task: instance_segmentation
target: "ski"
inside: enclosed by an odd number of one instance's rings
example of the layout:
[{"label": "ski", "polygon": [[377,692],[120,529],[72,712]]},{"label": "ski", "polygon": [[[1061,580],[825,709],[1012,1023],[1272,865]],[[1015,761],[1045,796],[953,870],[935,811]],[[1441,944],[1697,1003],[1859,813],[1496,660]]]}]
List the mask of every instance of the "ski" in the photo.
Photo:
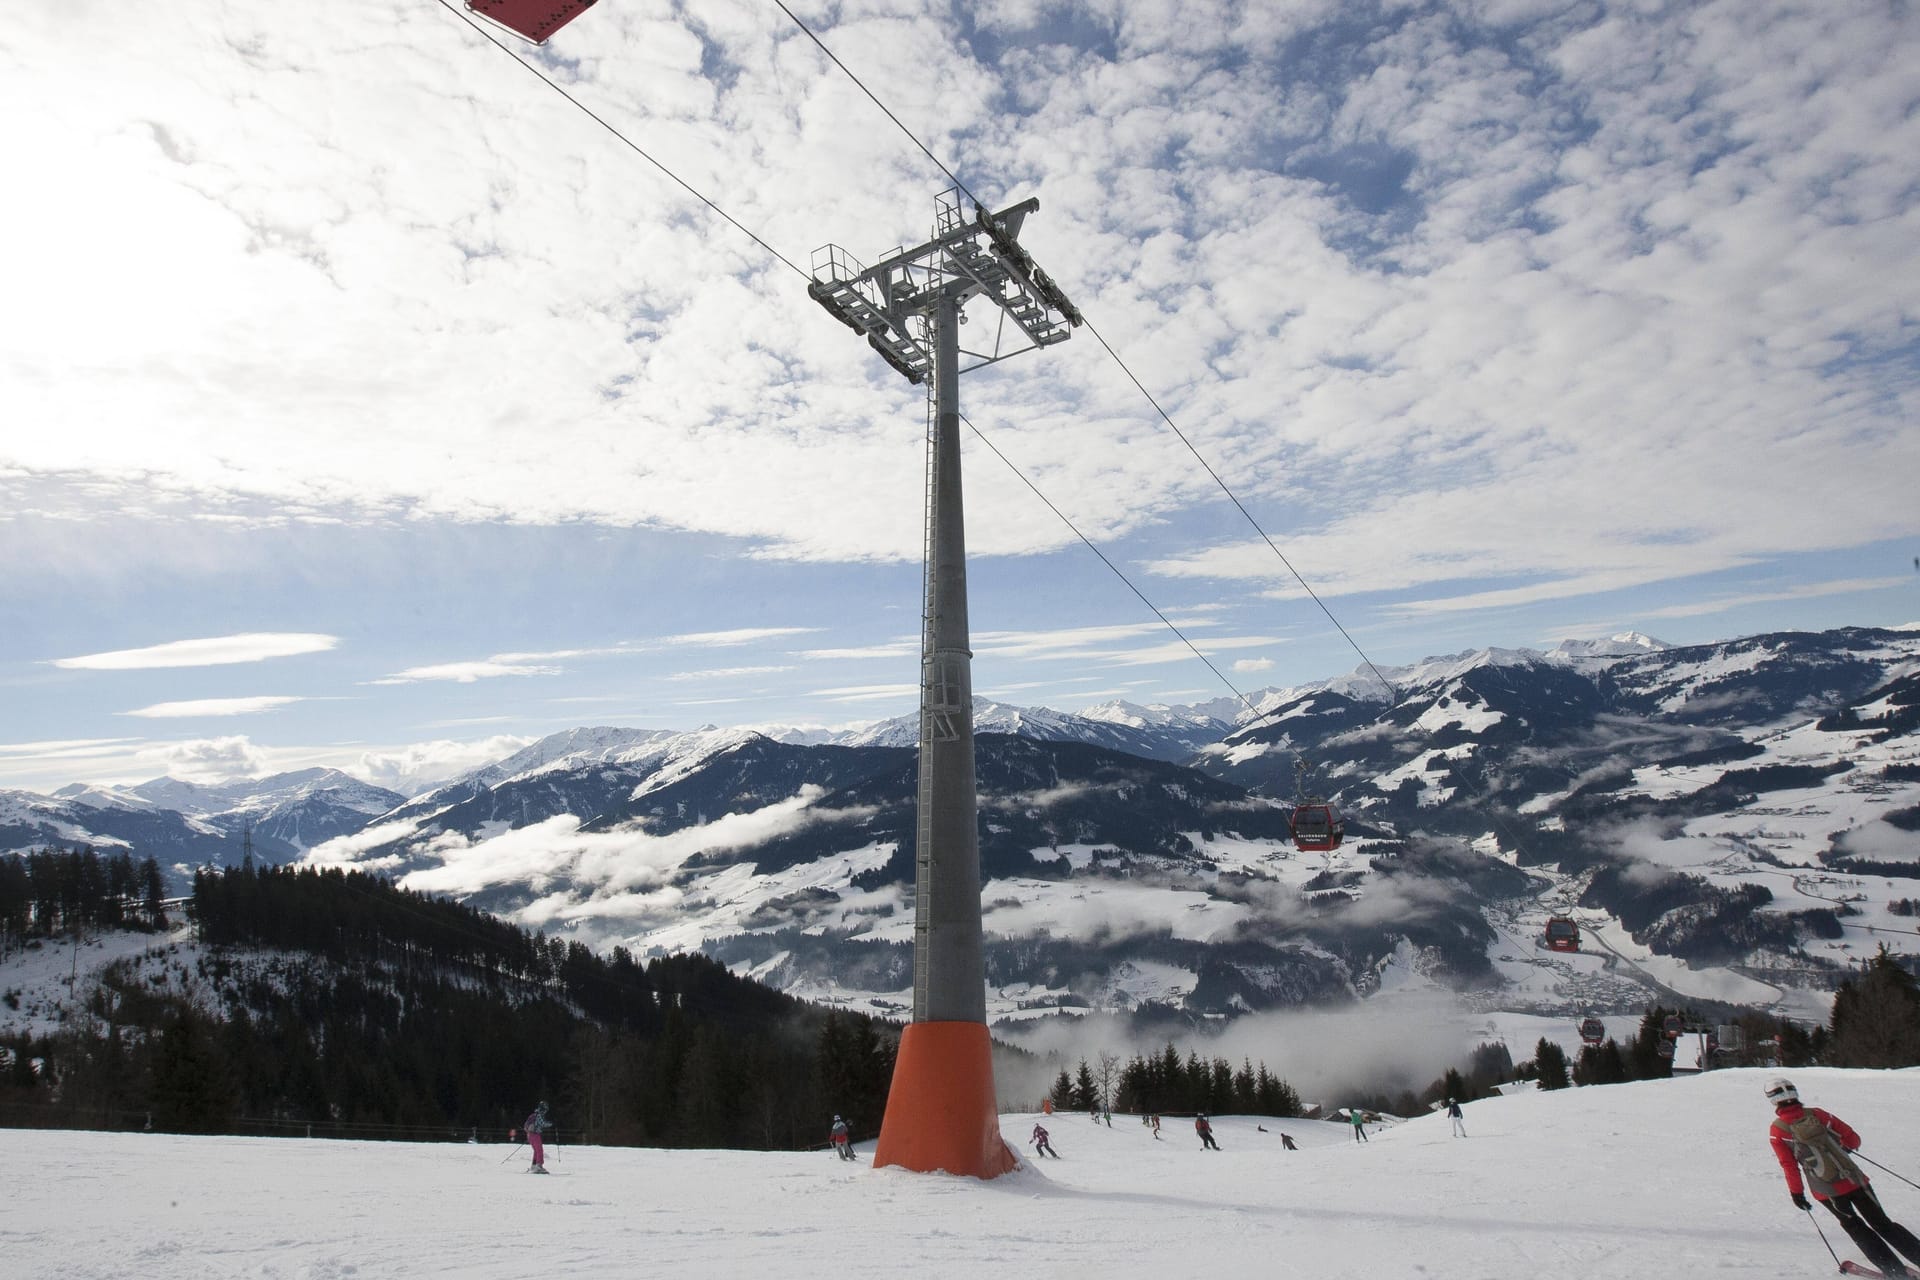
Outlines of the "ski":
[{"label": "ski", "polygon": [[1860,1277],[1878,1278],[1876,1280],[1888,1280],[1886,1273],[1862,1264],[1849,1260],[1840,1262],[1839,1269],[1842,1274]]}]

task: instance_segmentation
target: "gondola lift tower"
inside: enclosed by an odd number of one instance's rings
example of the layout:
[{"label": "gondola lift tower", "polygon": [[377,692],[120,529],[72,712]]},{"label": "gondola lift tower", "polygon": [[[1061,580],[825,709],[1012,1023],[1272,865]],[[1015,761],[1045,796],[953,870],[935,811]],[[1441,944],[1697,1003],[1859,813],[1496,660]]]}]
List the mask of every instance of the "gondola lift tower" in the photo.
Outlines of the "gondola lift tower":
[{"label": "gondola lift tower", "polygon": [[[913,1014],[901,1040],[874,1164],[991,1178],[1010,1170],[1018,1162],[1001,1137],[986,1019],[958,396],[959,374],[1068,339],[1082,315],[1017,241],[1025,218],[1039,208],[1032,198],[993,214],[981,205],[967,218],[956,189],[938,196],[932,237],[920,246],[891,252],[869,268],[832,244],[815,252],[809,294],[915,386],[931,383],[926,465],[925,562],[917,804]],[[990,342],[963,349],[959,336],[965,304],[982,297],[999,309]]]}]

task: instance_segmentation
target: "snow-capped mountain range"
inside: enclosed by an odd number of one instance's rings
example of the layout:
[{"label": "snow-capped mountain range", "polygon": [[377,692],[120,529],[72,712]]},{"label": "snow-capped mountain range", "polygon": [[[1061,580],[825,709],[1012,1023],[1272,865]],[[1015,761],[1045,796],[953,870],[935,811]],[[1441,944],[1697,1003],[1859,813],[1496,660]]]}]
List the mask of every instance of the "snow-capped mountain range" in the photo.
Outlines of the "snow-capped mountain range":
[{"label": "snow-capped mountain range", "polygon": [[209,785],[164,777],[124,789],[71,784],[48,796],[19,790],[0,790],[0,851],[43,847],[89,845],[101,850],[122,849],[178,867],[238,861],[249,834],[257,856],[278,862],[299,855],[312,846],[357,831],[405,799],[334,769],[319,768]]},{"label": "snow-capped mountain range", "polygon": [[[1882,944],[1910,952],[1920,880],[1920,632],[1845,628],[1674,648],[1634,633],[1542,651],[1487,649],[1429,659],[1198,707],[1104,706],[1079,715],[981,702],[976,707],[983,889],[994,1016],[1005,1022],[1093,1005],[1190,1018],[1439,983],[1488,1008],[1625,1011],[1656,995],[1815,1011],[1847,965]],[[227,789],[158,782],[120,792],[0,793],[0,844],[119,840],[176,863],[172,845],[232,862],[239,823],[252,822],[257,849],[371,869],[597,945],[706,950],[793,992],[899,1009],[909,988],[916,721],[909,717],[832,735],[772,729],[571,729],[410,801],[335,777],[292,775]],[[1300,784],[1347,813],[1348,841],[1334,854],[1299,854],[1287,840],[1287,817]],[[1575,918],[1585,933],[1579,954],[1548,953],[1536,944],[1549,916]]]}]

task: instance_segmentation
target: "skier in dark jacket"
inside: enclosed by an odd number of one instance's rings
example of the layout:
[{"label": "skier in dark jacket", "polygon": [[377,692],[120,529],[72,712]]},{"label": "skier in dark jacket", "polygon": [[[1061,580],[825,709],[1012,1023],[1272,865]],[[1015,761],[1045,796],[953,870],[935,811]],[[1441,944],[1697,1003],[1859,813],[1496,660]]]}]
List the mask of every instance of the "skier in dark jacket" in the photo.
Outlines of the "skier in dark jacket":
[{"label": "skier in dark jacket", "polygon": [[1206,1115],[1202,1113],[1195,1118],[1195,1129],[1203,1143],[1203,1148],[1216,1151],[1220,1150],[1212,1135],[1212,1127]]},{"label": "skier in dark jacket", "polygon": [[1050,1146],[1048,1130],[1036,1123],[1030,1140],[1035,1144],[1037,1155],[1048,1156],[1058,1159],[1058,1154]]},{"label": "skier in dark jacket", "polygon": [[1910,1231],[1887,1218],[1864,1173],[1850,1155],[1862,1145],[1859,1136],[1841,1120],[1822,1109],[1804,1107],[1792,1082],[1779,1078],[1766,1085],[1765,1093],[1777,1113],[1769,1129],[1770,1144],[1785,1176],[1794,1206],[1811,1213],[1802,1185],[1827,1206],[1871,1263],[1887,1276],[1908,1277],[1916,1274],[1903,1265],[1895,1250],[1920,1266],[1920,1243]]},{"label": "skier in dark jacket", "polygon": [[551,1126],[548,1117],[548,1105],[543,1099],[522,1124],[532,1152],[532,1163],[529,1168],[530,1172],[545,1174],[543,1133]]},{"label": "skier in dark jacket", "polygon": [[1446,1101],[1446,1112],[1452,1123],[1453,1136],[1467,1136],[1464,1126],[1463,1114],[1458,1100],[1450,1097]]}]

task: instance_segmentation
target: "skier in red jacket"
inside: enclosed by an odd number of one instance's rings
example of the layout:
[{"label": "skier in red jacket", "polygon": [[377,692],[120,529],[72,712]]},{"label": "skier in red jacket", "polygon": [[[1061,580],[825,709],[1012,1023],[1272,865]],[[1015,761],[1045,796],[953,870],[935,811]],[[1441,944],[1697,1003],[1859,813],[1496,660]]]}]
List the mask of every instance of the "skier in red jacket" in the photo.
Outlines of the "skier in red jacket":
[{"label": "skier in red jacket", "polygon": [[1822,1109],[1804,1107],[1793,1084],[1781,1078],[1768,1084],[1764,1093],[1777,1111],[1769,1130],[1770,1143],[1784,1173],[1795,1206],[1811,1213],[1803,1188],[1827,1206],[1871,1263],[1889,1277],[1914,1276],[1893,1250],[1920,1266],[1920,1239],[1887,1217],[1865,1175],[1850,1155],[1862,1145],[1859,1136],[1841,1120]]}]

